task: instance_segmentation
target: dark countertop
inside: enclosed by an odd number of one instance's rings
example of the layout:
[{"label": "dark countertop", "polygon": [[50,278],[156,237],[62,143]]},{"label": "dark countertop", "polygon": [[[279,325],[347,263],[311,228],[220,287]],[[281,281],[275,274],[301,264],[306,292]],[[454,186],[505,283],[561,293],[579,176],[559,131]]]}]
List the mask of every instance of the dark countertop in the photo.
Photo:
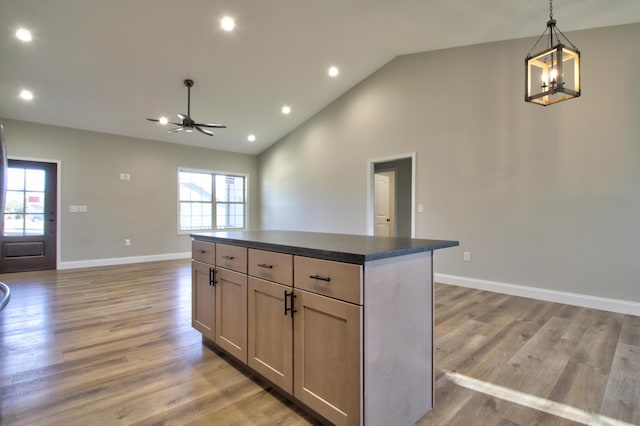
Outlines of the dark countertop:
[{"label": "dark countertop", "polygon": [[457,241],[403,238],[377,237],[362,235],[335,234],[308,232],[272,230],[274,231],[236,231],[226,232],[192,233],[191,237],[198,240],[237,245],[252,248],[284,253],[357,264],[363,264],[368,261],[440,249],[460,245]]}]

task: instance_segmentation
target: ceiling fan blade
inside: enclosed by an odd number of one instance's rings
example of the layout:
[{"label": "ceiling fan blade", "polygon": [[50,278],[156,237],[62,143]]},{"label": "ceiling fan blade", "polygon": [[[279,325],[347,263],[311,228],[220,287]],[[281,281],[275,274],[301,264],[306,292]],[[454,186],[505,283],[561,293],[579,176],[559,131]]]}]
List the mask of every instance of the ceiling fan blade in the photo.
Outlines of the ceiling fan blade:
[{"label": "ceiling fan blade", "polygon": [[210,136],[214,136],[214,133],[211,132],[203,129],[197,125],[194,126],[196,130],[202,133]]},{"label": "ceiling fan blade", "polygon": [[227,126],[223,124],[212,124],[196,123],[197,127],[198,126],[210,128],[226,128]]},{"label": "ceiling fan blade", "polygon": [[177,128],[176,128],[168,130],[168,132],[182,132],[184,129],[184,127],[179,127]]},{"label": "ceiling fan blade", "polygon": [[167,123],[170,124],[171,124],[182,127],[182,123],[170,122]]},{"label": "ceiling fan blade", "polygon": [[148,121],[156,122],[160,122],[160,121],[159,119],[147,118]]}]

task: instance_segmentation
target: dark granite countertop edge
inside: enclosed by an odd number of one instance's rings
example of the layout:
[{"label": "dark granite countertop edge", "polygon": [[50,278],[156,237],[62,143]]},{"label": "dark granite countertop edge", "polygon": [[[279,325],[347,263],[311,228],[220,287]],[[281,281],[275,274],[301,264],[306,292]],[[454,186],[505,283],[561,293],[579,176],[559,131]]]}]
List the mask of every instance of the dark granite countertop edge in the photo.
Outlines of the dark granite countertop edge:
[{"label": "dark granite countertop edge", "polygon": [[455,241],[439,240],[421,240],[430,242],[428,244],[389,250],[378,251],[370,253],[355,253],[336,250],[328,250],[309,247],[294,246],[285,244],[250,240],[246,239],[231,238],[227,236],[220,236],[194,233],[190,235],[194,239],[219,243],[237,245],[249,248],[310,257],[326,260],[337,261],[356,264],[363,264],[368,261],[378,260],[388,258],[458,246],[459,242]]}]

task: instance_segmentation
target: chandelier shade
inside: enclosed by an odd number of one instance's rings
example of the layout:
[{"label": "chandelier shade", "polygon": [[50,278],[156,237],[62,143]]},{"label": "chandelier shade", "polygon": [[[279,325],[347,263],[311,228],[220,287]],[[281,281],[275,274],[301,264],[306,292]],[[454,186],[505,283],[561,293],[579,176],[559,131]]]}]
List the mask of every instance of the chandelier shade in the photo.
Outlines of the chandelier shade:
[{"label": "chandelier shade", "polygon": [[[550,0],[550,18],[547,23],[547,27],[532,49],[532,52],[548,32],[548,41],[547,48],[535,54],[529,53],[525,59],[525,101],[545,106],[581,96],[580,81],[580,52],[557,27],[552,15],[552,4]],[[560,42],[560,35],[570,46]]]}]

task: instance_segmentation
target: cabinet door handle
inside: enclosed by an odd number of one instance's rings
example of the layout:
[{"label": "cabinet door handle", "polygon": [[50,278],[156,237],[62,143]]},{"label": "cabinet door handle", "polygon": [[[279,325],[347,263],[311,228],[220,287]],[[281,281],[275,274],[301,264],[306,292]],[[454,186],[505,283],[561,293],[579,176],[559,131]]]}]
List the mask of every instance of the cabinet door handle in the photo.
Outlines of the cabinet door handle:
[{"label": "cabinet door handle", "polygon": [[[294,317],[294,313],[298,311],[294,309],[294,300],[297,296],[295,295],[293,291],[289,292],[288,293],[285,289],[284,294],[284,314],[285,316],[289,313],[292,319]],[[287,299],[289,299],[289,305],[291,306],[287,306]]]},{"label": "cabinet door handle", "polygon": [[233,256],[221,256],[222,259],[231,260],[235,259],[234,258]]},{"label": "cabinet door handle", "polygon": [[258,267],[260,267],[268,269],[272,269],[273,267],[273,265],[266,264],[262,263],[263,264],[257,264]]},{"label": "cabinet door handle", "polygon": [[294,307],[294,299],[298,296],[296,295],[295,295],[293,291],[289,294],[290,298],[290,308],[291,318],[295,317],[294,316],[294,312],[295,314],[297,311]]},{"label": "cabinet door handle", "polygon": [[288,291],[286,290],[284,290],[284,315],[286,316],[288,313],[289,309],[287,305],[288,295]]},{"label": "cabinet door handle", "polygon": [[210,268],[209,279],[210,280],[209,285],[214,287],[217,282],[215,278],[215,275],[216,271],[214,268]]},{"label": "cabinet door handle", "polygon": [[319,275],[309,275],[309,278],[323,281],[330,282],[331,280],[331,278],[329,277],[323,277]]}]

